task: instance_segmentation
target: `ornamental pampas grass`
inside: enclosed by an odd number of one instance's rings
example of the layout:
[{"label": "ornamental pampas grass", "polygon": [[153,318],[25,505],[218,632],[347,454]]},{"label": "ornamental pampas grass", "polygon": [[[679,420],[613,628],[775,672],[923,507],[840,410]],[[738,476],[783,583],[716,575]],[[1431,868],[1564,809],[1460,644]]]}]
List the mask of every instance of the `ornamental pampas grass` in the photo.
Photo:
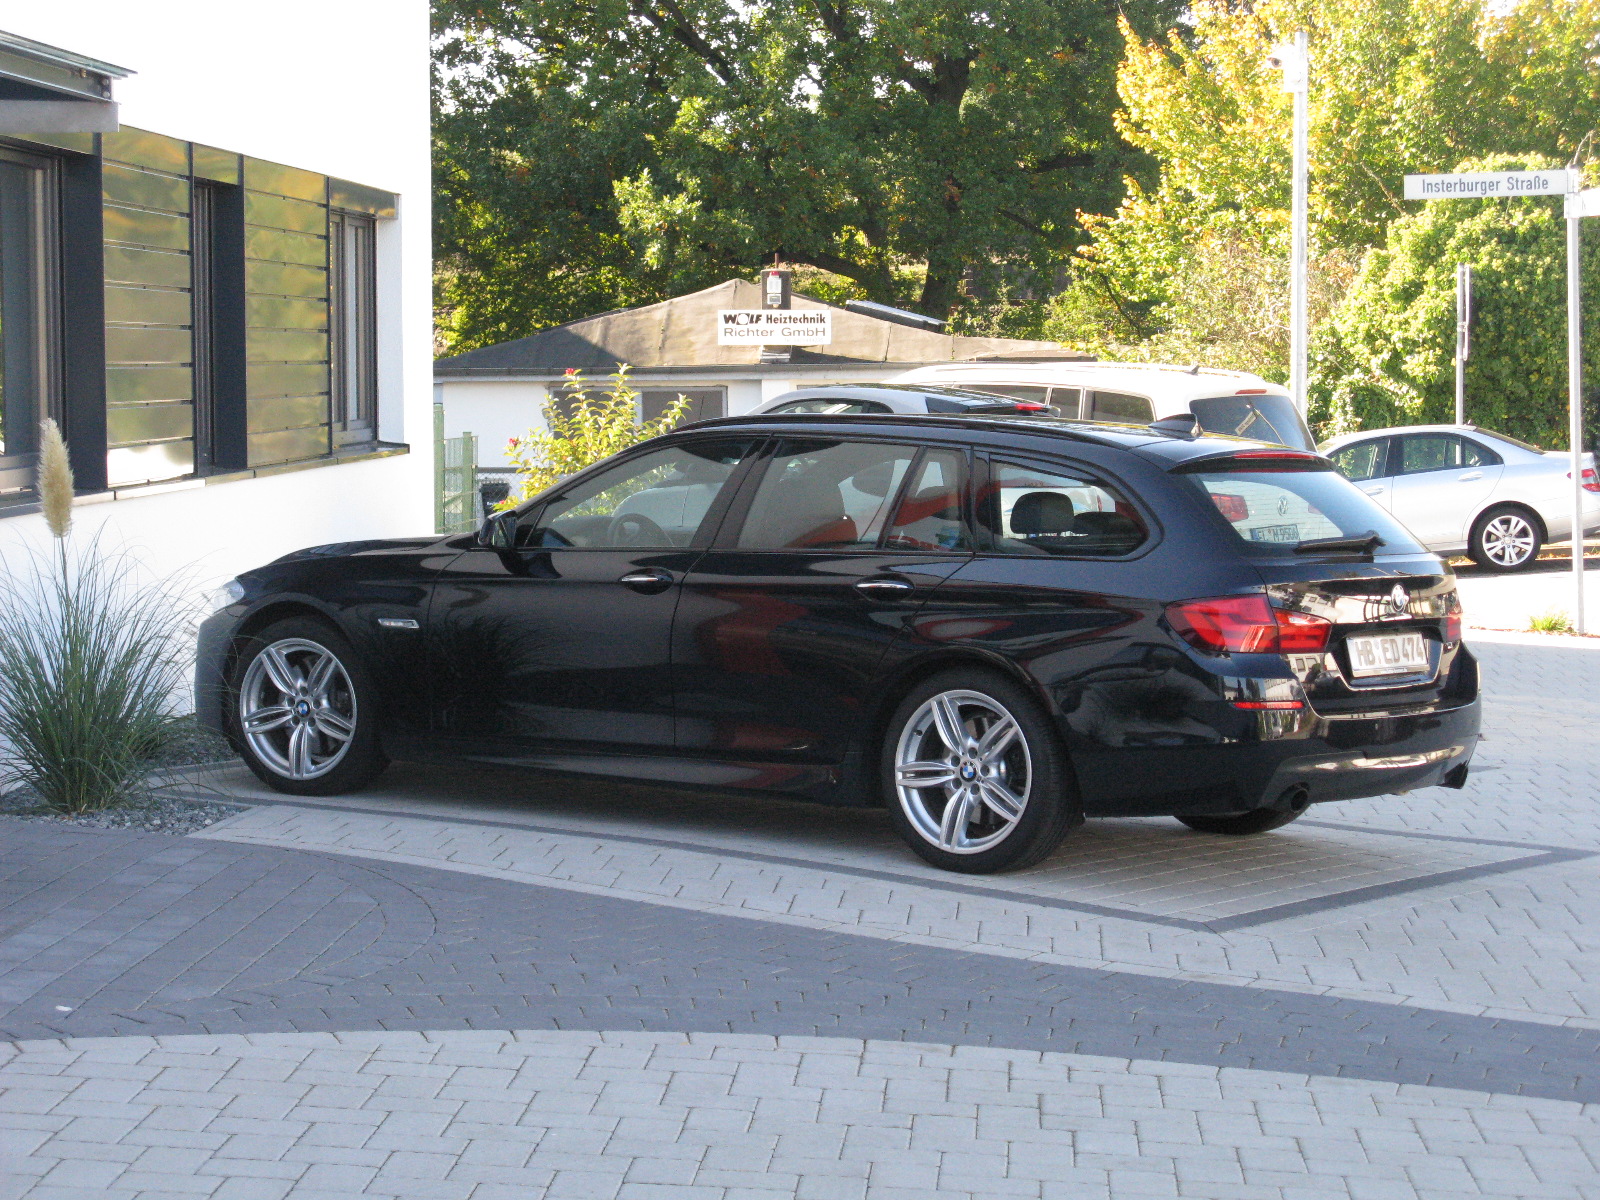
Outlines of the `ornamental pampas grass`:
[{"label": "ornamental pampas grass", "polygon": [[74,495],[74,480],[66,445],[56,421],[48,418],[41,422],[41,431],[38,476],[38,490],[44,517],[52,535],[58,539],[64,539],[71,530]]}]

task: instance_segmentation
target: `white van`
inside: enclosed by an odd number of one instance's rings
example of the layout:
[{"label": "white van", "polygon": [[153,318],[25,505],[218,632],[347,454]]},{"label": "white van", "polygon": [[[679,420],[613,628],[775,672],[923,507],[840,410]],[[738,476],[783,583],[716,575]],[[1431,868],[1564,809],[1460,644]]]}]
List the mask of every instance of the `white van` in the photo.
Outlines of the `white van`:
[{"label": "white van", "polygon": [[1056,415],[1072,419],[1144,425],[1161,418],[1192,414],[1202,429],[1315,451],[1315,442],[1284,388],[1250,373],[1194,366],[1062,360],[1011,361],[997,360],[928,365],[902,374],[886,382],[908,385],[937,385],[1047,404]]}]

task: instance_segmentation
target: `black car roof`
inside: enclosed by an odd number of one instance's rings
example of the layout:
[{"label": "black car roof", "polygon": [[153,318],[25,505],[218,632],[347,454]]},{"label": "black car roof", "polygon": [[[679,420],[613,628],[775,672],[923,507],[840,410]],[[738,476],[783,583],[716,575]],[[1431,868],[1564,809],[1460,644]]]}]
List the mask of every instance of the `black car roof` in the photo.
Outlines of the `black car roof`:
[{"label": "black car roof", "polygon": [[747,428],[770,432],[810,429],[825,431],[904,429],[910,431],[933,429],[970,434],[978,429],[1028,437],[1048,437],[1139,453],[1170,465],[1241,451],[1263,449],[1280,451],[1286,456],[1305,458],[1307,453],[1269,443],[1207,433],[1191,438],[1163,433],[1144,426],[1078,421],[1046,415],[1024,414],[969,415],[845,414],[751,414],[719,418],[681,427],[685,430],[738,429]]}]

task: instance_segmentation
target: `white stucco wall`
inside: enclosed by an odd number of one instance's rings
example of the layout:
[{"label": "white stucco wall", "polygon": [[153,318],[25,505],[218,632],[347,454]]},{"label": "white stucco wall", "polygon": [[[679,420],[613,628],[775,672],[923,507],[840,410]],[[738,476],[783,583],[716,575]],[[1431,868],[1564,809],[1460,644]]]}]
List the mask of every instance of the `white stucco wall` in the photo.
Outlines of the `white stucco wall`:
[{"label": "white stucco wall", "polygon": [[[380,438],[412,445],[409,455],[200,487],[185,487],[80,507],[77,523],[84,534],[104,524],[109,541],[137,550],[159,570],[185,570],[204,587],[298,547],[323,542],[429,533],[432,527],[431,287],[428,59],[428,6],[425,0],[277,0],[267,8],[205,0],[55,0],[45,3],[0,0],[0,29],[137,71],[115,86],[124,124],[390,190],[400,196],[399,220],[379,224]],[[0,517],[0,555],[44,536],[40,517]]]}]

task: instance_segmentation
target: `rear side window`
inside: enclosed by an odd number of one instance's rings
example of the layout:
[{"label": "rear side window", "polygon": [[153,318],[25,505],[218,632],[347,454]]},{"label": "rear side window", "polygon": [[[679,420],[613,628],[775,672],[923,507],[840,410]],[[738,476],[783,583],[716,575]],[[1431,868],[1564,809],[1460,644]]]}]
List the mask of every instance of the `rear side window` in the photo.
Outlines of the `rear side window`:
[{"label": "rear side window", "polygon": [[995,459],[990,466],[989,479],[978,499],[979,521],[987,533],[991,553],[1040,556],[1112,556],[1130,553],[1146,541],[1149,533],[1137,510],[1113,486],[1070,469],[1049,468]]},{"label": "rear side window", "polygon": [[1279,444],[1302,450],[1315,450],[1315,445],[1308,430],[1289,397],[1281,395],[1234,395],[1191,400],[1190,409],[1203,431]]},{"label": "rear side window", "polygon": [[1400,438],[1400,474],[1413,474],[1439,470],[1500,464],[1501,459],[1486,448],[1457,436],[1448,434],[1413,434]]},{"label": "rear side window", "polygon": [[1353,481],[1363,481],[1382,476],[1385,472],[1386,449],[1389,439],[1379,438],[1344,447],[1327,455],[1340,472]]},{"label": "rear side window", "polygon": [[876,547],[888,509],[917,453],[915,447],[879,443],[812,439],[786,439],[779,444],[766,469],[736,543],[742,549],[862,550]]},{"label": "rear side window", "polygon": [[1081,416],[1080,409],[1082,389],[1073,387],[1052,387],[1050,395],[1050,404],[1056,415],[1069,419],[1077,419]]},{"label": "rear side window", "polygon": [[1094,391],[1086,394],[1089,418],[1096,421],[1141,424],[1147,424],[1155,418],[1151,401],[1143,396],[1114,392]]},{"label": "rear side window", "polygon": [[1382,540],[1379,553],[1422,553],[1415,539],[1390,514],[1339,473],[1329,468],[1291,469],[1275,466],[1268,468],[1186,472],[1183,476],[1201,491],[1206,501],[1228,522],[1237,537],[1257,553],[1292,554],[1304,543],[1376,533]]}]

